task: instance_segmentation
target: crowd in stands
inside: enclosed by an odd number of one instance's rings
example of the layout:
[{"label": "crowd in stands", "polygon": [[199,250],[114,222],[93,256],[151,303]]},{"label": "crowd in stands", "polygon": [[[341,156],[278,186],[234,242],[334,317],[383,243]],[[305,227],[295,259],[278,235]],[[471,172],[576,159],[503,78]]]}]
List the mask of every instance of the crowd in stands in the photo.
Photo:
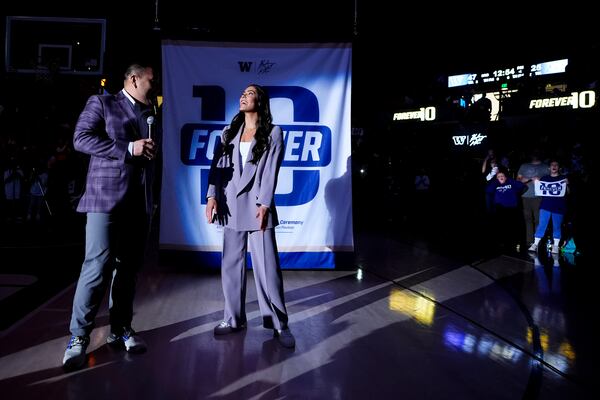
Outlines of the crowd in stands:
[{"label": "crowd in stands", "polygon": [[[452,144],[453,128],[406,128],[402,132],[393,129],[375,135],[353,138],[353,199],[356,225],[379,229],[386,221],[390,230],[441,236],[447,242],[460,242],[467,247],[476,245],[472,238],[482,242],[493,251],[526,253],[534,242],[540,221],[541,198],[533,194],[533,178],[541,179],[550,175],[550,162],[559,162],[561,175],[568,179],[569,189],[565,197],[566,207],[560,226],[562,234],[555,238],[551,221],[544,232],[544,249],[548,236],[554,246],[554,239],[561,238],[556,248],[563,248],[574,236],[580,250],[592,243],[588,233],[592,228],[587,216],[592,210],[593,160],[588,153],[590,146],[585,144],[585,132],[592,128],[588,121],[573,121],[566,118],[554,128],[541,117],[525,127],[508,126],[500,122],[488,129],[490,136],[479,147],[459,148]],[[377,209],[382,218],[378,218],[371,213],[368,221],[364,222],[362,210],[371,207],[374,202],[385,206]],[[494,191],[498,186],[511,187],[511,194],[495,202]],[[529,171],[531,163],[539,165],[537,169]]]},{"label": "crowd in stands", "polygon": [[[77,114],[85,103],[85,95],[75,88],[61,90],[55,86],[60,82],[49,83],[46,79],[35,79],[32,86],[21,85],[21,90],[16,90],[17,96],[0,98],[0,169],[3,179],[0,194],[0,221],[4,234],[16,226],[30,225],[42,228],[52,222],[57,226],[67,227],[75,216],[74,207],[81,194],[87,169],[87,157],[73,150],[72,138],[74,125]],[[35,94],[27,98],[23,93]]]}]

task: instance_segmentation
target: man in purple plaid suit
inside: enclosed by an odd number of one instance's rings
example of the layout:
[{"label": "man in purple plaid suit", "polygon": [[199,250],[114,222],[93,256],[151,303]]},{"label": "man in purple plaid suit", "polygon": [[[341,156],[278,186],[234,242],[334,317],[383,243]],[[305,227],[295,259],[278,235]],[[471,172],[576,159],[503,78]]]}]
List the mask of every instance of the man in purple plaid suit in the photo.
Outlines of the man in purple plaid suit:
[{"label": "man in purple plaid suit", "polygon": [[85,257],[75,293],[70,328],[72,334],[63,359],[63,366],[68,369],[80,368],[86,363],[86,351],[96,315],[107,288],[110,287],[109,313],[110,331],[107,342],[131,352],[144,352],[147,345],[132,328],[133,304],[137,273],[142,266],[153,206],[153,182],[159,138],[151,96],[154,80],[153,68],[143,65],[131,64],[125,73],[124,88],[115,95],[95,95],[90,97],[76,124],[74,135],[74,148],[90,156],[85,193],[78,204],[77,211],[87,213]]}]

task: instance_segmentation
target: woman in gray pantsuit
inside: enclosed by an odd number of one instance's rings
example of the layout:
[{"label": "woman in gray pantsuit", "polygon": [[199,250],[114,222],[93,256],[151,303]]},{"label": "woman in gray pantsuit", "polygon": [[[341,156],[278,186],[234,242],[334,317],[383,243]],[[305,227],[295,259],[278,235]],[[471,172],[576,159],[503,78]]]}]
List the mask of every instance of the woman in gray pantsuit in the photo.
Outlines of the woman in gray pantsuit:
[{"label": "woman in gray pantsuit", "polygon": [[214,335],[222,335],[240,331],[246,328],[245,300],[246,282],[246,255],[249,243],[257,291],[258,300],[264,327],[273,330],[281,345],[290,348],[295,346],[295,340],[288,326],[288,317],[284,301],[283,285],[274,229],[279,223],[274,201],[274,196],[278,174],[283,158],[284,151],[283,135],[280,127],[273,125],[268,94],[260,85],[252,84],[245,89],[240,98],[240,111],[232,120],[230,125],[224,128],[220,144],[216,149],[209,177],[206,213],[208,223],[217,222],[224,227],[222,262],[222,283],[225,300],[224,319],[214,330]]}]

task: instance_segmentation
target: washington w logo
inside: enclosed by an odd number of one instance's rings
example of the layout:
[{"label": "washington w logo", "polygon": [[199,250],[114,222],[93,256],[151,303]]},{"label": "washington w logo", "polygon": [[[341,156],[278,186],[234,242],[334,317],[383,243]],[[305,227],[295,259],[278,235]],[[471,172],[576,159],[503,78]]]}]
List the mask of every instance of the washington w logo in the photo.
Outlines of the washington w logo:
[{"label": "washington w logo", "polygon": [[[258,75],[263,74],[270,72],[276,63],[269,61],[271,60],[265,59],[267,60],[261,60],[257,67],[254,69]],[[240,72],[250,72],[253,70],[253,66],[254,62],[252,61],[238,61],[239,69],[240,67]]]},{"label": "washington w logo", "polygon": [[238,61],[240,72],[250,72],[253,62],[249,61]]}]

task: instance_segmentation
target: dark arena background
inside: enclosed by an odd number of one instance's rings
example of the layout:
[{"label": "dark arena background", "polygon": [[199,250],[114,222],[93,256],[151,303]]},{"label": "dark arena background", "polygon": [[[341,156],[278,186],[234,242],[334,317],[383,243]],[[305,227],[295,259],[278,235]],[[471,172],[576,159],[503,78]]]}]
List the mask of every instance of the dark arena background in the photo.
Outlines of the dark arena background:
[{"label": "dark arena background", "polygon": [[[0,394],[3,399],[203,399],[363,399],[367,397],[421,399],[587,399],[593,396],[598,354],[593,327],[600,322],[593,307],[598,275],[593,257],[596,240],[595,182],[597,166],[595,138],[599,125],[599,37],[591,6],[562,5],[560,9],[543,9],[541,4],[526,13],[519,4],[488,6],[379,4],[362,0],[285,2],[207,2],[148,0],[95,3],[70,1],[54,2],[4,2],[0,6],[1,58],[0,65],[0,164],[4,178],[0,204]],[[111,349],[105,343],[108,328],[107,297],[98,314],[84,369],[65,372],[60,365],[68,339],[72,300],[84,253],[85,215],[74,212],[85,185],[88,159],[73,149],[73,129],[89,95],[121,91],[125,67],[138,60],[155,65],[155,74],[164,82],[161,46],[168,41],[290,44],[317,43],[348,43],[352,48],[350,158],[353,250],[336,256],[333,269],[295,268],[283,270],[286,301],[297,348],[284,350],[262,325],[252,272],[248,274],[247,330],[221,338],[211,332],[223,314],[220,272],[186,257],[169,257],[159,246],[160,218],[154,218],[146,262],[138,282],[133,323],[148,343],[148,352],[139,355]],[[495,217],[486,191],[491,155],[513,180],[535,154],[545,165],[557,160],[568,179],[567,210],[561,228],[561,250],[553,252],[548,230],[537,251],[530,251],[523,219],[514,222],[515,242],[507,240],[510,221]],[[50,173],[39,215],[31,215],[29,189],[37,170]],[[22,171],[21,199],[16,203],[10,177],[17,164]]]}]

